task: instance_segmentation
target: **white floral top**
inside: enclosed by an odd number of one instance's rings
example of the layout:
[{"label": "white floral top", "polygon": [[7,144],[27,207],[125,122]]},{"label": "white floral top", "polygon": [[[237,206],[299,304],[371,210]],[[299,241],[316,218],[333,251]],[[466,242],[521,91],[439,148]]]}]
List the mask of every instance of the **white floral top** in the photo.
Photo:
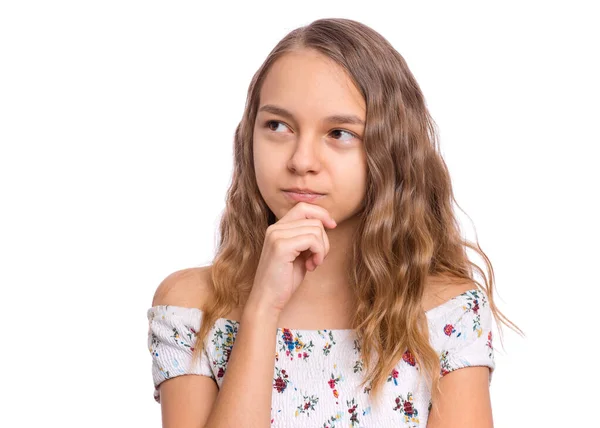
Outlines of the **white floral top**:
[{"label": "white floral top", "polygon": [[[413,356],[407,351],[389,375],[379,401],[368,402],[370,387],[358,388],[362,378],[363,363],[354,330],[303,330],[282,328],[278,329],[274,359],[271,422],[272,427],[366,427],[370,428],[405,427],[426,427],[430,406],[430,387],[423,382]],[[196,334],[199,330],[202,317],[201,309],[173,306],[154,306],[147,311],[149,323],[148,344],[152,359],[152,372],[154,387],[154,399],[160,403],[160,383],[167,379],[184,374],[209,376],[221,387],[238,328],[238,321],[220,318],[212,327],[207,340],[208,345],[197,364],[189,368]],[[453,298],[427,312],[431,344],[440,356],[441,376],[462,367],[475,366],[486,366],[490,368],[490,383],[495,366],[492,342],[492,314],[484,291],[473,289]]]}]

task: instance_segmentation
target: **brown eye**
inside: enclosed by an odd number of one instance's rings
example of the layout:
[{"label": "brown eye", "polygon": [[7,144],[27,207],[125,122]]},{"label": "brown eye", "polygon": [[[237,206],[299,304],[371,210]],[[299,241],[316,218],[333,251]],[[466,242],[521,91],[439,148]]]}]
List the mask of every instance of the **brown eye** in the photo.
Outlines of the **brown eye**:
[{"label": "brown eye", "polygon": [[336,135],[345,133],[345,134],[349,135],[350,138],[343,140],[339,138],[334,138],[343,141],[349,141],[354,138],[358,138],[356,135],[348,131],[338,129],[332,131],[331,134],[336,134]]},{"label": "brown eye", "polygon": [[[270,120],[265,123],[265,127],[274,132],[277,132],[278,125],[285,125],[281,122],[273,120]],[[273,128],[274,125],[274,130]]]}]

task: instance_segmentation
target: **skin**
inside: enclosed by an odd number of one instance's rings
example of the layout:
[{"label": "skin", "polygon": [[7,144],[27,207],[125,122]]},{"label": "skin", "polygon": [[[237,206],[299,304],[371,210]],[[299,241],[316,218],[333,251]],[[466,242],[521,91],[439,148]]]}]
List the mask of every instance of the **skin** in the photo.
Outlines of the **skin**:
[{"label": "skin", "polygon": [[[358,223],[358,216],[365,198],[367,169],[365,149],[362,140],[364,124],[337,123],[325,122],[325,118],[332,115],[355,115],[364,123],[366,118],[366,104],[361,94],[341,67],[316,51],[305,49],[284,55],[277,60],[269,71],[261,89],[259,107],[253,134],[253,149],[256,178],[261,195],[279,221],[297,202],[287,198],[282,189],[292,187],[307,187],[326,195],[313,203],[327,209],[338,225],[334,230],[326,230],[330,244],[330,250],[324,262],[314,271],[308,271],[304,280],[287,305],[281,316],[281,324],[294,320],[290,325],[310,327],[310,319],[315,319],[315,309],[324,316],[329,313],[330,322],[320,321],[320,325],[341,328],[347,327],[347,310],[352,304],[349,286],[345,281],[340,283],[340,278],[345,278],[351,239]],[[274,105],[289,111],[293,117],[260,110],[266,105]],[[312,315],[304,312],[303,308],[311,308]],[[330,313],[334,307],[337,314]],[[340,299],[346,304],[340,305]]]}]

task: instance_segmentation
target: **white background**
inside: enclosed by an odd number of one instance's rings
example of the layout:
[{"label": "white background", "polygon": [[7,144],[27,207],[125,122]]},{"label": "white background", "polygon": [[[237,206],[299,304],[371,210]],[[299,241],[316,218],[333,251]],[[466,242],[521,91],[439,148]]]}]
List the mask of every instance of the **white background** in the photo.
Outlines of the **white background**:
[{"label": "white background", "polygon": [[147,312],[157,285],[173,271],[211,262],[217,228],[231,174],[233,133],[241,118],[250,79],[275,44],[292,29],[323,17],[346,17],[366,23],[387,38],[405,58],[423,90],[429,108],[439,127],[443,153],[451,171],[456,198],[475,226],[459,211],[465,232],[473,240],[475,231],[496,272],[499,308],[526,332],[526,339],[505,328],[504,350],[496,340],[497,369],[491,388],[495,427],[560,426],[592,426],[599,376],[593,348],[597,334],[599,212],[598,131],[599,108],[598,18],[589,2],[503,2],[488,6],[477,2],[360,2],[254,2],[242,5],[118,0],[114,1],[3,2],[0,8],[0,278],[2,293],[0,352],[2,388],[0,425],[15,427],[59,426],[66,427],[160,427],[160,407],[152,398],[151,359],[147,346]]}]

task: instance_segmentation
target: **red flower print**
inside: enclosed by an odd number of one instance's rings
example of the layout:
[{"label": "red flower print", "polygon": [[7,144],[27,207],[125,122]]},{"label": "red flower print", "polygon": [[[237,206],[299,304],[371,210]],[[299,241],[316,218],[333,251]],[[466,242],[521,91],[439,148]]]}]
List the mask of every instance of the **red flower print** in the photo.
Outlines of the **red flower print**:
[{"label": "red flower print", "polygon": [[222,367],[220,367],[218,373],[218,378],[222,378],[224,375],[224,368]]},{"label": "red flower print", "polygon": [[357,407],[356,403],[354,406],[348,409],[348,412],[352,414],[353,413],[354,413]]},{"label": "red flower print", "polygon": [[291,331],[288,329],[284,328],[283,337],[283,338],[285,342],[289,342],[293,341],[293,339]]},{"label": "red flower print", "polygon": [[274,378],[274,382],[273,387],[280,393],[282,393],[286,388],[289,381],[288,378],[289,377],[285,370],[282,370],[277,367],[275,367],[276,373],[276,378]]},{"label": "red flower print", "polygon": [[389,382],[393,380],[394,384],[394,385],[398,385],[398,381],[397,380],[399,372],[394,368],[388,377],[387,382]]},{"label": "red flower print", "polygon": [[335,386],[335,381],[334,379],[330,379],[328,382],[329,385],[332,390]]},{"label": "red flower print", "polygon": [[475,300],[474,303],[473,312],[474,310],[475,314],[477,314],[479,309],[479,305],[477,300]]},{"label": "red flower print", "polygon": [[[409,418],[418,417],[418,410],[414,408],[413,402],[413,393],[408,391],[406,399],[401,395],[395,399],[396,406],[392,410],[397,410]],[[418,425],[418,420],[415,421]]]},{"label": "red flower print", "polygon": [[492,339],[492,331],[490,331],[488,335],[488,341],[491,341]]},{"label": "red flower print", "polygon": [[274,387],[280,393],[281,393],[286,389],[287,385],[284,380],[280,377],[276,379]]},{"label": "red flower print", "polygon": [[413,366],[416,364],[415,359],[411,352],[407,350],[403,355],[403,361],[404,361],[410,365]]},{"label": "red flower print", "polygon": [[314,395],[308,396],[303,394],[304,401],[298,406],[294,415],[298,416],[298,414],[305,414],[310,417],[310,411],[315,411],[315,405],[319,402],[319,397]]},{"label": "red flower print", "polygon": [[449,324],[447,324],[444,328],[444,333],[448,336],[450,336],[454,330],[454,329],[453,325]]},{"label": "red flower print", "polygon": [[333,393],[336,399],[337,398],[339,397],[339,394],[337,390],[335,389],[334,388]]}]

